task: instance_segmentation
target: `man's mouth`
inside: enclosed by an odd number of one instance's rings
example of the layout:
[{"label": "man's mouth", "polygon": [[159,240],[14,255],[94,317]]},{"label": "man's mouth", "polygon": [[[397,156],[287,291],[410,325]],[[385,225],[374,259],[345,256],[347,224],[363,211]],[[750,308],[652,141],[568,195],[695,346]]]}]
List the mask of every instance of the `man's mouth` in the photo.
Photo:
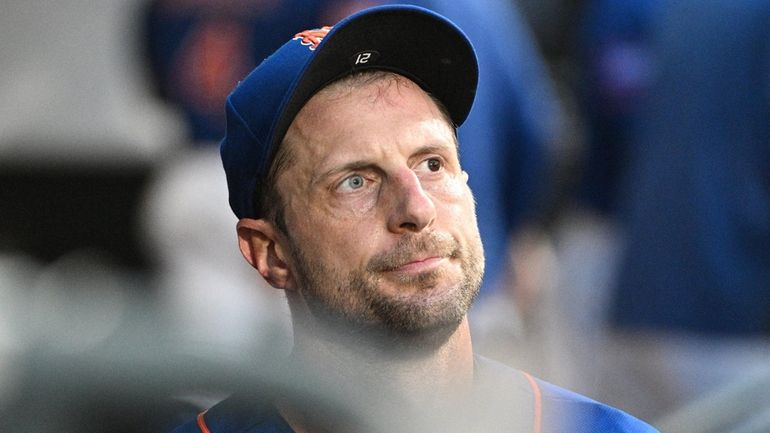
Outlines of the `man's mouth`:
[{"label": "man's mouth", "polygon": [[420,273],[433,270],[440,266],[447,258],[436,255],[432,255],[411,260],[404,263],[391,269],[388,269],[389,272],[406,273]]},{"label": "man's mouth", "polygon": [[405,237],[392,249],[375,257],[370,261],[369,270],[376,272],[408,274],[417,274],[432,271],[443,265],[448,261],[457,257],[458,251],[456,242],[447,235],[442,235],[433,233],[419,237]]}]

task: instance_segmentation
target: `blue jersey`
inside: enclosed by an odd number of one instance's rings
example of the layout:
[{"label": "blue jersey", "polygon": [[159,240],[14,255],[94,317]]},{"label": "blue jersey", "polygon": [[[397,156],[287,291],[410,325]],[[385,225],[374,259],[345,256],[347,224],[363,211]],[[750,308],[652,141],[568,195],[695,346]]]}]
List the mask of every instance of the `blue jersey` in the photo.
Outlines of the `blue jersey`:
[{"label": "blue jersey", "polygon": [[[485,392],[480,395],[481,403],[468,410],[468,419],[458,419],[463,427],[456,431],[513,432],[535,432],[542,433],[567,431],[571,433],[655,433],[655,428],[619,410],[535,378],[528,374],[478,356],[475,359],[475,381],[482,386],[493,385],[495,392],[487,392],[489,388],[482,388]],[[173,433],[293,433],[295,432],[275,408],[270,399],[230,397],[177,428]],[[474,403],[480,402],[474,398]]]}]

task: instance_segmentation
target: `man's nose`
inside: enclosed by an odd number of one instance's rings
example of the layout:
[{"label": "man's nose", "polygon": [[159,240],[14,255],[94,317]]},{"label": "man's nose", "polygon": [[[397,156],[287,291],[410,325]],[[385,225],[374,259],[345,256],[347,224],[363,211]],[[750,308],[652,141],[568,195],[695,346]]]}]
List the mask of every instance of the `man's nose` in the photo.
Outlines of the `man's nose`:
[{"label": "man's nose", "polygon": [[388,222],[388,229],[394,233],[419,232],[432,224],[436,216],[436,209],[432,198],[426,194],[416,174],[411,170],[405,170],[391,178],[392,209]]}]

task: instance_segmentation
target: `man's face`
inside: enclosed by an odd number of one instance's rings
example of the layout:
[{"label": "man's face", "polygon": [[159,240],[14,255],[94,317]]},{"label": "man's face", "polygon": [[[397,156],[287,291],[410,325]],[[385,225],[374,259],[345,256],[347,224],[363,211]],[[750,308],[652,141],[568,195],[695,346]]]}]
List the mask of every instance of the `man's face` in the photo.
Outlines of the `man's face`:
[{"label": "man's face", "polygon": [[277,187],[284,203],[290,266],[300,293],[312,314],[318,318],[366,327],[382,328],[404,334],[456,326],[462,321],[478,290],[483,272],[483,253],[475,216],[474,201],[467,183],[467,175],[460,168],[453,131],[431,98],[414,83],[402,77],[392,77],[352,87],[333,85],[314,96],[297,115],[286,137],[294,162],[278,176]]}]

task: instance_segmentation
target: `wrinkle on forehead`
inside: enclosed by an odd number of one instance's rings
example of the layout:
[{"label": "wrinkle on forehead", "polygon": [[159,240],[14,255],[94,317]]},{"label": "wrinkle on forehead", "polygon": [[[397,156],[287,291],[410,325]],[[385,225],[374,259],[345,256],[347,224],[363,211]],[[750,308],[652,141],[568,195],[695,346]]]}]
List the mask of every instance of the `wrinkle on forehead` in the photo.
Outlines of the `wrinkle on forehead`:
[{"label": "wrinkle on forehead", "polygon": [[373,105],[382,100],[392,105],[397,105],[397,98],[393,98],[392,93],[401,94],[401,88],[411,88],[417,85],[405,77],[394,73],[384,72],[378,72],[365,75],[355,75],[344,78],[326,87],[319,92],[320,96],[325,98],[332,103],[344,98],[349,97],[356,91],[365,91],[368,93],[356,95],[362,100],[368,102]]},{"label": "wrinkle on forehead", "polygon": [[334,106],[343,99],[354,98],[356,102],[363,106],[374,107],[383,102],[390,106],[400,106],[404,104],[404,99],[399,97],[403,88],[417,88],[425,97],[426,106],[440,118],[446,121],[454,132],[454,126],[448,113],[444,108],[440,107],[440,103],[420,88],[417,84],[405,77],[391,72],[381,71],[370,71],[359,74],[348,76],[333,83],[322,89],[311,98],[300,111],[295,118],[286,134],[287,145],[295,146],[300,143],[312,143],[312,131],[317,129],[321,122],[333,122],[344,114],[334,111]]}]

